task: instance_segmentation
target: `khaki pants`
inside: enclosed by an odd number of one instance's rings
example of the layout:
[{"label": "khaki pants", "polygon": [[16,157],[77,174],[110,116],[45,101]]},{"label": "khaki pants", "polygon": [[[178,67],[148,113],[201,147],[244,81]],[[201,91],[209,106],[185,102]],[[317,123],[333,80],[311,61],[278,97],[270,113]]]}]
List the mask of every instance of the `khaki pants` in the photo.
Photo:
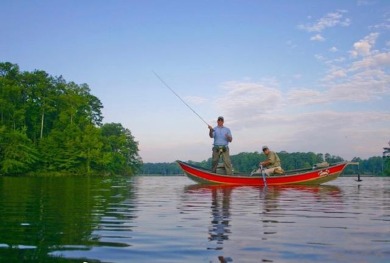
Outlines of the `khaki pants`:
[{"label": "khaki pants", "polygon": [[232,175],[232,167],[230,158],[229,149],[230,148],[226,147],[223,149],[217,146],[214,146],[212,150],[213,151],[212,156],[212,172],[216,173],[217,168],[219,160],[219,159],[221,156],[225,167],[226,173],[228,175]]},{"label": "khaki pants", "polygon": [[[274,173],[274,170],[278,168],[281,169],[283,169],[279,166],[275,167],[269,168],[264,169],[264,173],[268,176],[269,176]],[[260,168],[255,172],[257,173],[261,173],[261,169]]]}]

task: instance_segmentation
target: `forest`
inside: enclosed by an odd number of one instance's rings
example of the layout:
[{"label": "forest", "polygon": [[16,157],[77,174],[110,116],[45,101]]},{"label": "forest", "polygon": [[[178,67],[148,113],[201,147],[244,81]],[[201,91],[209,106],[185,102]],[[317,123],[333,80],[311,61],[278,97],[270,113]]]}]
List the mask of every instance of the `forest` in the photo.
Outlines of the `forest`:
[{"label": "forest", "polygon": [[119,123],[102,123],[103,119],[101,111],[103,106],[100,100],[91,94],[89,86],[85,84],[80,85],[73,82],[67,82],[62,76],[54,77],[41,70],[36,70],[32,72],[21,72],[18,65],[7,62],[0,63],[0,175],[38,174],[57,175],[109,175],[113,174],[128,175],[135,174],[142,165],[142,160],[138,154],[138,144],[129,130],[125,128]]}]

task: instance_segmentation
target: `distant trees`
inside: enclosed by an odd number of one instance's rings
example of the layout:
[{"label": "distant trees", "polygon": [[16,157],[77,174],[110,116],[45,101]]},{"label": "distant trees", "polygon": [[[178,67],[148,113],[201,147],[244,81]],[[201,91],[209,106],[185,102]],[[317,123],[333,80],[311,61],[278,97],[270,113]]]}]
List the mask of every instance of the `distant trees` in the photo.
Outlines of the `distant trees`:
[{"label": "distant trees", "polygon": [[75,174],[120,174],[125,175],[134,173],[141,167],[142,161],[138,154],[138,145],[130,131],[118,123],[102,124],[103,117],[101,111],[103,106],[99,99],[91,94],[87,84],[79,85],[73,82],[67,82],[61,77],[53,77],[40,70],[29,72],[20,72],[17,65],[6,62],[0,64],[0,174],[46,173]]}]

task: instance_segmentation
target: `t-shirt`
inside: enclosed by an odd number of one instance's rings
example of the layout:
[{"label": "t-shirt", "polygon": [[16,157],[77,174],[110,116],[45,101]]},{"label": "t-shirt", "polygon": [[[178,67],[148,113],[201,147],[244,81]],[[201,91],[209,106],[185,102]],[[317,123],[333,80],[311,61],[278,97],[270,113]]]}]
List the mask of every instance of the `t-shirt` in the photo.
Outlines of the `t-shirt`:
[{"label": "t-shirt", "polygon": [[271,162],[270,163],[268,166],[267,164],[267,168],[271,168],[281,166],[280,160],[278,156],[275,152],[272,151],[271,150],[267,156],[267,160]]}]

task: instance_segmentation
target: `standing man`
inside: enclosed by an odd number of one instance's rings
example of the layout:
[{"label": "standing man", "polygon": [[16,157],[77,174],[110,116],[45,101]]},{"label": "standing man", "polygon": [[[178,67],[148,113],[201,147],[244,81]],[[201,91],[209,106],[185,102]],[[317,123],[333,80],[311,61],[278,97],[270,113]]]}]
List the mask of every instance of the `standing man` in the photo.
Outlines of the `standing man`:
[{"label": "standing man", "polygon": [[277,154],[274,152],[269,150],[268,146],[263,146],[262,149],[264,153],[266,156],[266,160],[258,164],[266,168],[264,171],[267,175],[268,176],[276,172],[277,171],[283,171],[281,167],[281,163],[279,158]]},{"label": "standing man", "polygon": [[216,172],[220,156],[222,156],[227,176],[228,175],[232,175],[232,167],[230,157],[228,144],[232,141],[232,135],[230,129],[224,126],[224,118],[221,116],[219,116],[217,122],[217,126],[213,128],[209,125],[209,137],[214,139],[212,151],[213,151],[212,156],[212,170],[215,174]]}]

